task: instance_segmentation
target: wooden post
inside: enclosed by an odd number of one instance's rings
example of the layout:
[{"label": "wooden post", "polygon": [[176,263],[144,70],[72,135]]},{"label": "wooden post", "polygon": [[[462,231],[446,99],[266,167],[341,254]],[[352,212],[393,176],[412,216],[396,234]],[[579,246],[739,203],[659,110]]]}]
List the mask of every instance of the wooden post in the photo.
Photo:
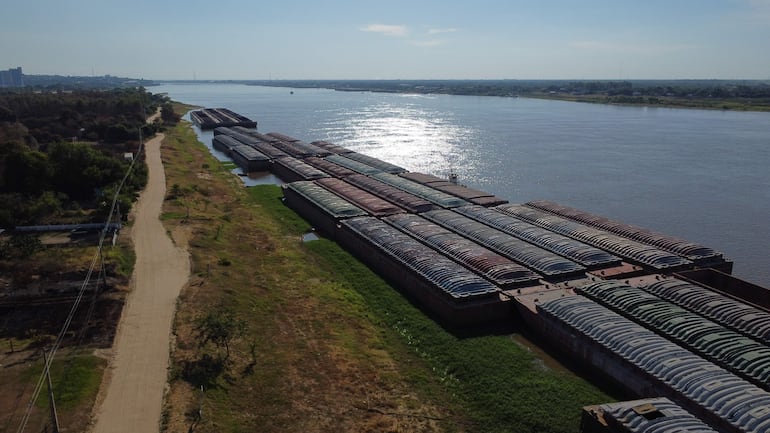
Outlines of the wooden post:
[{"label": "wooden post", "polygon": [[53,433],[60,433],[59,426],[58,415],[57,415],[54,397],[50,375],[50,366],[48,363],[47,351],[46,353],[45,349],[43,353],[44,357],[45,367],[44,365],[47,382],[49,398],[49,405],[51,412],[51,420],[53,428]]}]

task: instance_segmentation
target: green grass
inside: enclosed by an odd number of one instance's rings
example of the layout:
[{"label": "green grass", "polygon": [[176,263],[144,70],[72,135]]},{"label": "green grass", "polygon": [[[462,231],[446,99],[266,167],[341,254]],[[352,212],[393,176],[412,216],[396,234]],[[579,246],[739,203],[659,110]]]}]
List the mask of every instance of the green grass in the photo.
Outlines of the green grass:
[{"label": "green grass", "polygon": [[125,242],[119,242],[114,246],[106,249],[106,259],[107,263],[113,263],[115,266],[115,273],[121,276],[128,278],[132,275],[136,259],[136,256],[132,246]]},{"label": "green grass", "polygon": [[[531,353],[515,343],[509,335],[461,338],[441,327],[360,262],[331,241],[323,240],[306,244],[318,257],[318,263],[343,286],[353,288],[363,298],[375,320],[394,337],[406,343],[411,350],[426,361],[445,388],[459,399],[467,409],[474,424],[472,431],[489,432],[573,432],[578,430],[581,406],[611,401],[612,398],[580,378],[569,373],[544,369]],[[415,385],[431,383],[430,378],[419,379],[425,373],[418,368],[409,373]],[[429,394],[437,392],[429,386],[423,392]]]},{"label": "green grass", "polygon": [[[459,405],[473,424],[471,432],[574,432],[578,430],[581,407],[586,405],[613,401],[611,397],[579,377],[567,372],[545,369],[532,353],[513,341],[511,335],[494,335],[466,338],[456,335],[439,325],[376,274],[332,241],[323,239],[304,244],[312,259],[291,255],[294,278],[299,282],[307,278],[319,278],[324,284],[316,285],[312,295],[324,302],[333,303],[342,315],[372,322],[383,332],[375,343],[401,361],[402,371],[418,394],[437,402],[445,401],[446,405]],[[248,188],[250,200],[261,208],[268,218],[278,223],[278,234],[297,235],[310,230],[310,225],[281,202],[281,189],[273,184]],[[344,329],[336,329],[335,334],[351,352],[372,350],[372,347],[358,347],[355,341],[347,342]],[[424,362],[408,362],[416,357]]]},{"label": "green grass", "polygon": [[164,212],[160,215],[160,219],[161,221],[172,220],[178,220],[185,219],[188,215],[184,212]]},{"label": "green grass", "polygon": [[249,195],[253,202],[263,208],[280,226],[283,234],[300,234],[308,232],[311,228],[310,224],[300,217],[293,211],[284,205],[282,199],[283,195],[280,187],[273,185],[259,185],[248,188]]},{"label": "green grass", "polygon": [[6,337],[0,338],[0,353],[7,352],[15,352],[25,350],[32,344],[36,342],[36,338],[21,338],[9,336],[10,337]]},{"label": "green grass", "polygon": [[[50,373],[52,381],[57,409],[69,410],[86,403],[93,401],[99,387],[103,371],[108,361],[89,355],[72,356],[67,359],[57,359],[52,363]],[[43,369],[43,360],[41,359],[24,373],[30,381],[37,380]],[[35,402],[38,407],[48,407],[47,389],[43,391]]]}]

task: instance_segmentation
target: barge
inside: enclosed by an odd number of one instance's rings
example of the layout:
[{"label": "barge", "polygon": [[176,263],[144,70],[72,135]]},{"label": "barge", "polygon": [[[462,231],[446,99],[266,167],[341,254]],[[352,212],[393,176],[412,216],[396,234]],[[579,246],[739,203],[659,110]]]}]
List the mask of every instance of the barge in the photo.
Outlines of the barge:
[{"label": "barge", "polygon": [[556,350],[588,368],[598,377],[613,381],[630,395],[647,400],[588,407],[581,429],[586,433],[610,431],[648,432],[652,427],[674,432],[692,427],[702,431],[767,433],[770,423],[770,290],[731,277],[732,262],[711,248],[546,201],[511,204],[504,199],[427,174],[411,172],[325,141],[306,142],[280,133],[261,134],[237,127],[216,129],[217,147],[233,152],[239,146],[268,146],[284,155],[272,159],[270,169],[284,181],[284,202],[324,235],[333,239],[423,308],[427,314],[452,327],[465,327],[497,321],[519,321]]},{"label": "barge", "polygon": [[224,127],[241,126],[251,128],[257,128],[257,122],[226,108],[204,108],[204,109],[192,111],[190,114],[192,121],[202,129],[213,129],[219,127]]}]

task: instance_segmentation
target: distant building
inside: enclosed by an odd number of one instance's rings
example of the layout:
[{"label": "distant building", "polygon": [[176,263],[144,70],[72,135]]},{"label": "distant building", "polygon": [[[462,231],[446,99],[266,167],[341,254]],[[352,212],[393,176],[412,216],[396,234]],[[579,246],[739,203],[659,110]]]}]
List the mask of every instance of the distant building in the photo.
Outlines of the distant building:
[{"label": "distant building", "polygon": [[9,69],[4,71],[0,71],[0,88],[11,88],[22,87],[24,86],[22,68],[18,67],[14,69]]}]

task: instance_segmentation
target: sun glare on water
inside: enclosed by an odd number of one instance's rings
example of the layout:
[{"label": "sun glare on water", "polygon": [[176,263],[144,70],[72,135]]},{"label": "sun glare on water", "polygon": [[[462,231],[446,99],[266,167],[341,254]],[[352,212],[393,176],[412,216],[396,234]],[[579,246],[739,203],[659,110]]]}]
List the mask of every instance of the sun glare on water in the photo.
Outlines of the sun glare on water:
[{"label": "sun glare on water", "polygon": [[446,178],[451,170],[461,175],[468,171],[473,161],[468,158],[469,153],[461,147],[471,141],[475,133],[472,129],[460,127],[439,115],[423,108],[409,105],[393,105],[389,103],[375,103],[356,112],[340,111],[336,119],[326,124],[322,135],[330,137],[337,143],[350,149],[400,166],[408,170],[422,172]]}]

